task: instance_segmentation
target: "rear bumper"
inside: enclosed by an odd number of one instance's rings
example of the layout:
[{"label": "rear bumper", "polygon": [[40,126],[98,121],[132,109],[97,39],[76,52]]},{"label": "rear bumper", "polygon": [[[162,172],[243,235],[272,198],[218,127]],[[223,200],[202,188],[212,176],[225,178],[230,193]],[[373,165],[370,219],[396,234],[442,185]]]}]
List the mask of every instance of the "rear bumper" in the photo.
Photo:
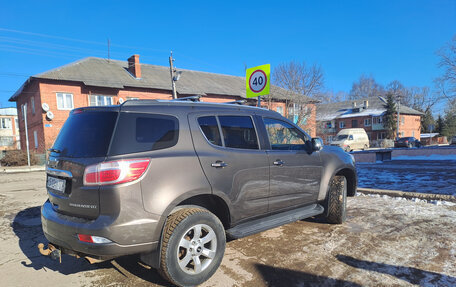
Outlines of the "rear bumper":
[{"label": "rear bumper", "polygon": [[[140,218],[133,218],[129,221],[119,220],[120,216],[116,218],[105,215],[100,215],[96,220],[88,220],[81,218],[64,215],[56,212],[50,202],[46,201],[42,207],[41,212],[41,217],[43,232],[48,241],[61,248],[67,253],[77,253],[104,258],[133,254],[150,252],[156,250],[158,245],[158,241],[150,241],[154,236],[158,228],[159,217],[155,218],[151,215]],[[103,237],[113,241],[110,243],[104,243],[100,244],[83,242],[78,239],[77,234],[83,234]]]}]

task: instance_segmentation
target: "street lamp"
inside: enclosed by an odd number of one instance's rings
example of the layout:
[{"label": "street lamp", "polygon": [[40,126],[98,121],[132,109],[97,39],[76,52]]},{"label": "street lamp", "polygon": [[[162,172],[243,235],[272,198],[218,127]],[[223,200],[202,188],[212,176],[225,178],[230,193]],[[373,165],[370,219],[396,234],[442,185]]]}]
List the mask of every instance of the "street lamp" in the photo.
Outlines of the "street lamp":
[{"label": "street lamp", "polygon": [[173,64],[174,60],[172,56],[172,50],[169,59],[170,69],[170,73],[172,84],[172,95],[173,99],[176,99],[177,97],[176,87],[175,82],[179,80],[181,76],[182,72],[183,71],[177,71],[176,68],[173,67]]}]

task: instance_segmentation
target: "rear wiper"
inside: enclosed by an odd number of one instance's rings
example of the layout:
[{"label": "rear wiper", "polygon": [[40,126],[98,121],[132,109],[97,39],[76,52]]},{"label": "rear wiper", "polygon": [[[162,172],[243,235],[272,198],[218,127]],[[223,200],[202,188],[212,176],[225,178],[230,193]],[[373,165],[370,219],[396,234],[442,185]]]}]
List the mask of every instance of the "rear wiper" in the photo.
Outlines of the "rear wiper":
[{"label": "rear wiper", "polygon": [[49,149],[48,150],[48,151],[58,153],[62,152],[61,151],[57,149],[51,148]]}]

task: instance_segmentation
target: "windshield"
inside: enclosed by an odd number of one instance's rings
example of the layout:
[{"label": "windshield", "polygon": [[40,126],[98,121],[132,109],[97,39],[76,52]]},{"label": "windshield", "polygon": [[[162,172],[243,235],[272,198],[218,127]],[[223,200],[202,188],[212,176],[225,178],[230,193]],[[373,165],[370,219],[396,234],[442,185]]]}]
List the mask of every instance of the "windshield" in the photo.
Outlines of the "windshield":
[{"label": "windshield", "polygon": [[348,138],[348,135],[339,135],[336,137],[336,141],[340,141],[345,140]]},{"label": "windshield", "polygon": [[62,128],[53,146],[53,149],[58,151],[59,155],[67,157],[97,157],[106,156],[118,113],[109,111],[86,111],[82,112],[72,112]]}]

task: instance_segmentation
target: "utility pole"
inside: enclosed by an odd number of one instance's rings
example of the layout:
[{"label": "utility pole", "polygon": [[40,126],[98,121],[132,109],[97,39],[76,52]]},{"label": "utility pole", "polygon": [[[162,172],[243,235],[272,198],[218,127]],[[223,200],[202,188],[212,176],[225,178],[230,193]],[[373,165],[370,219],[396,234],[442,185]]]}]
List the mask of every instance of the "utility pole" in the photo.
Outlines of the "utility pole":
[{"label": "utility pole", "polygon": [[173,66],[173,64],[174,60],[172,56],[172,52],[171,50],[171,54],[169,58],[170,69],[170,73],[172,85],[172,98],[175,99],[177,98],[175,83],[175,70]]},{"label": "utility pole", "polygon": [[108,47],[108,62],[110,62],[110,41],[108,37],[107,41]]},{"label": "utility pole", "polygon": [[30,166],[30,158],[29,145],[28,134],[27,117],[27,103],[25,103],[22,111],[24,116],[25,131],[26,141],[27,156],[28,166]]},{"label": "utility pole", "polygon": [[397,105],[398,103],[397,112],[397,140],[400,136],[399,130],[400,124],[400,95],[397,95]]}]

